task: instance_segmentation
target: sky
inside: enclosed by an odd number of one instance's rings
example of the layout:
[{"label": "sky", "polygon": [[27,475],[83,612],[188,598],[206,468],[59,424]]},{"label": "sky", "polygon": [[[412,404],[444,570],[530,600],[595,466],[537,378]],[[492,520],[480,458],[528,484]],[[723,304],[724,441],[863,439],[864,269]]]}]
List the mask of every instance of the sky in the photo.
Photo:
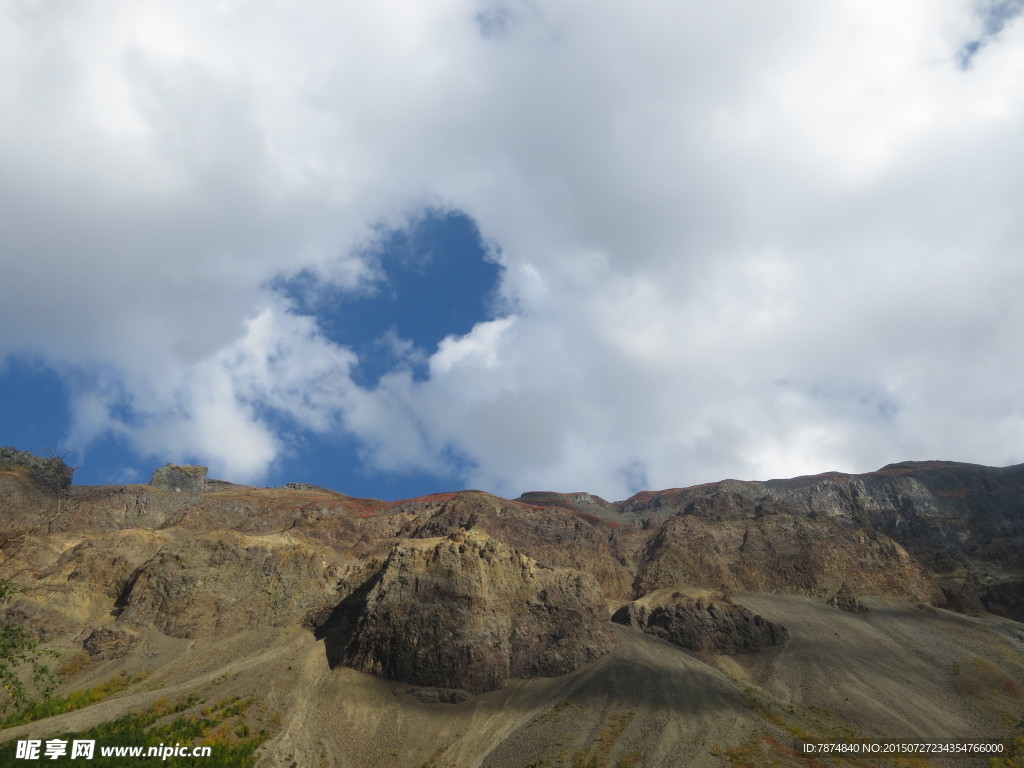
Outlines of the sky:
[{"label": "sky", "polygon": [[609,498],[727,478],[764,479],[829,471],[864,472],[894,461],[944,459],[1003,466],[1024,461],[1024,6],[1021,0],[614,2],[610,0],[382,0],[372,3],[265,0],[0,0],[0,444],[68,455],[80,484],[143,482],[166,462],[207,464],[213,478],[260,485],[307,481],[354,495],[393,499],[470,486],[512,498],[527,490],[587,491]]}]

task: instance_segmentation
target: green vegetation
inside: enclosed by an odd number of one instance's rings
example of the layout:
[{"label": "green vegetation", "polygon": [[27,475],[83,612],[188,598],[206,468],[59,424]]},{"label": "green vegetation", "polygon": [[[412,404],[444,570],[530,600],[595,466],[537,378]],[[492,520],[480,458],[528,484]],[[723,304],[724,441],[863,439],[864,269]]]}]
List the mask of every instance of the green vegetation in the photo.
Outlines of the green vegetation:
[{"label": "green vegetation", "polygon": [[130,676],[123,674],[93,688],[74,692],[64,697],[47,698],[43,701],[28,705],[0,722],[0,728],[6,728],[27,723],[82,708],[94,704],[143,680],[145,675]]},{"label": "green vegetation", "polygon": [[[14,625],[0,626],[0,683],[7,692],[10,704],[16,709],[24,709],[31,703],[30,686],[45,699],[53,692],[58,681],[46,660],[59,658],[60,654],[54,651],[40,648],[37,641],[22,627]],[[0,580],[0,607],[9,601],[14,590],[9,582]],[[29,680],[26,684],[26,672]]]},{"label": "green vegetation", "polygon": [[[119,768],[127,762],[124,756],[102,756],[101,748],[107,746],[153,747],[178,745],[189,748],[211,746],[211,756],[202,758],[170,756],[159,761],[164,766],[194,766],[201,763],[205,768],[250,768],[255,762],[256,749],[271,735],[265,729],[253,735],[244,716],[255,701],[235,696],[202,708],[197,716],[186,717],[179,714],[201,703],[195,695],[173,702],[165,698],[158,701],[145,711],[120,718],[81,732],[63,734],[56,738],[64,740],[96,740],[94,758],[87,763],[93,768]],[[24,765],[24,760],[17,760],[13,743],[9,743],[0,750],[0,767]],[[58,760],[45,760],[48,765],[78,764],[66,756]]]},{"label": "green vegetation", "polygon": [[1003,754],[997,757],[991,757],[988,762],[988,768],[1024,768],[1024,736],[1018,736],[1006,745],[1006,749]]},{"label": "green vegetation", "polygon": [[[7,694],[7,702],[0,702],[0,706],[11,706],[20,710],[30,705],[33,693],[47,698],[59,683],[47,660],[60,658],[60,654],[52,650],[39,648],[38,640],[22,627],[5,621],[0,626],[0,683]],[[43,458],[9,447],[0,447],[0,472],[29,479],[53,501],[53,506],[40,513],[39,519],[26,531],[15,526],[0,533],[0,566],[10,566],[13,557],[23,550],[29,533],[44,528],[60,515],[62,503],[67,499],[74,471],[60,456]],[[18,569],[5,568],[0,580],[0,608],[9,602],[15,590],[9,571]]]},{"label": "green vegetation", "polygon": [[[538,760],[529,764],[524,768],[613,768],[634,768],[642,763],[642,755],[635,750],[611,763],[611,753],[618,742],[622,733],[636,715],[632,710],[625,713],[613,714],[606,717],[598,734],[597,741],[591,748],[578,750],[569,756],[561,752],[552,758]],[[546,722],[571,706],[570,701],[566,700],[555,706],[534,722]]]},{"label": "green vegetation", "polygon": [[563,701],[555,705],[541,716],[533,721],[531,725],[535,722],[538,723],[545,723],[552,719],[571,706],[571,702],[568,700],[563,700]]},{"label": "green vegetation", "polygon": [[634,712],[630,711],[624,714],[612,715],[608,717],[599,734],[595,757],[597,766],[607,766],[610,754],[622,733],[635,716]]}]

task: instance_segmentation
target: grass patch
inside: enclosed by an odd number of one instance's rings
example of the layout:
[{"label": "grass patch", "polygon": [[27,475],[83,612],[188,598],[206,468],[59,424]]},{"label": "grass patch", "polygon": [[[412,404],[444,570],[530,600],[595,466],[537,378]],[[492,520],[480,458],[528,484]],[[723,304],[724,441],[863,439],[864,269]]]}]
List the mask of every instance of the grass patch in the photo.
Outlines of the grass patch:
[{"label": "grass patch", "polygon": [[[622,733],[636,715],[633,711],[610,715],[604,721],[597,738],[597,742],[588,749],[581,749],[568,756],[564,753],[557,754],[552,764],[547,760],[540,760],[530,765],[538,768],[550,765],[554,768],[613,768],[610,756]],[[641,764],[642,757],[639,752],[634,752],[617,760],[614,764],[614,768],[632,768]],[[567,700],[551,709],[546,715],[552,716],[571,706]]]},{"label": "grass patch", "polygon": [[1013,701],[1019,701],[1022,697],[1020,686],[1014,678],[1005,671],[988,660],[976,656],[971,658],[969,663],[957,666],[954,671],[958,686],[962,692],[976,699],[1000,700],[1011,706]]},{"label": "grass patch", "polygon": [[1007,744],[1003,754],[997,757],[990,757],[987,763],[988,768],[1024,768],[1024,736],[1018,736]]},{"label": "grass patch", "polygon": [[122,691],[144,679],[144,674],[132,676],[123,674],[92,688],[74,692],[62,697],[54,697],[34,704],[0,721],[0,729],[30,723],[34,721],[79,709],[94,704]]},{"label": "grass patch", "polygon": [[93,659],[89,655],[83,651],[75,654],[65,660],[61,667],[56,670],[56,674],[61,678],[69,678],[94,663]]},{"label": "grass patch", "polygon": [[[206,768],[250,768],[254,765],[257,748],[271,735],[265,729],[253,734],[244,716],[255,700],[233,697],[202,708],[197,716],[179,716],[185,711],[201,703],[196,695],[174,701],[166,698],[159,700],[143,712],[126,716],[77,733],[66,733],[56,737],[65,740],[96,740],[95,757],[87,763],[93,768],[120,768],[127,763],[125,757],[102,756],[101,748],[105,746],[139,746],[144,747],[179,744],[184,747],[211,746],[211,756],[203,758],[181,758],[172,756],[159,762],[166,766],[194,766],[200,763]],[[16,760],[14,745],[9,743],[0,752],[0,767],[24,765],[24,760]],[[46,760],[47,765],[78,764],[66,756],[57,760]]]},{"label": "grass patch", "polygon": [[527,728],[540,724],[546,723],[555,718],[568,708],[572,706],[570,700],[565,700],[555,705],[541,715],[534,718],[527,724]]},{"label": "grass patch", "polygon": [[611,752],[625,728],[629,725],[636,713],[631,711],[623,714],[613,715],[608,717],[599,735],[596,754],[598,766],[606,766]]},{"label": "grass patch", "polygon": [[533,722],[539,723],[545,723],[558,716],[562,712],[571,706],[571,702],[567,699],[554,706]]}]

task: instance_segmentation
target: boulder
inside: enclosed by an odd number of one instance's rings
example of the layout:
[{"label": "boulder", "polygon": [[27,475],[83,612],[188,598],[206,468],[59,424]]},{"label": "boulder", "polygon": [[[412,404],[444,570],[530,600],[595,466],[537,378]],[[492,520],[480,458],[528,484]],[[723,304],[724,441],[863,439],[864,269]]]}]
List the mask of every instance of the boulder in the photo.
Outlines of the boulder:
[{"label": "boulder", "polygon": [[868,611],[867,607],[862,604],[849,587],[845,581],[836,593],[828,599],[827,603],[839,609],[852,613],[862,613]]},{"label": "boulder", "polygon": [[203,491],[205,486],[205,479],[208,471],[208,467],[189,465],[181,466],[170,463],[154,471],[150,484],[152,486],[166,491],[198,493]]},{"label": "boulder", "polygon": [[120,628],[96,627],[83,642],[83,649],[93,660],[104,660],[120,658],[131,652],[139,642],[139,637],[135,634]]},{"label": "boulder", "polygon": [[791,635],[784,626],[767,620],[739,604],[723,601],[708,601],[690,598],[676,593],[669,599],[652,605],[643,600],[635,601],[621,607],[612,617],[612,621],[635,628],[668,641],[688,651],[731,655],[755,652],[784,643]]}]

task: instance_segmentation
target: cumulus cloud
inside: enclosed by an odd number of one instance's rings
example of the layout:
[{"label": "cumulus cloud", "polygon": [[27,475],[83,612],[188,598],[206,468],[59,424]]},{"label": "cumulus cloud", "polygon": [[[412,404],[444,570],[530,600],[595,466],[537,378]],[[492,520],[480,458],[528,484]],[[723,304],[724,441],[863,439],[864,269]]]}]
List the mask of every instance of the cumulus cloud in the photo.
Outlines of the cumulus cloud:
[{"label": "cumulus cloud", "polygon": [[[534,488],[584,488],[616,499],[636,490],[716,479],[788,475],[829,469],[866,470],[891,460],[940,457],[1001,464],[1024,459],[1020,356],[1024,167],[1024,25],[1014,13],[964,0],[863,3],[689,4],[438,0],[427,3],[305,4],[302,14],[281,3],[135,3],[120,5],[7,3],[0,9],[0,204],[5,212],[0,353],[29,350],[76,374],[75,433],[82,442],[113,430],[149,453],[201,457],[239,480],[260,477],[283,450],[283,428],[347,431],[359,439],[367,462],[383,471],[460,472],[466,483],[508,494]],[[498,316],[431,350],[423,380],[400,364],[371,390],[352,383],[353,356],[273,292],[274,280],[304,272],[343,290],[362,290],[375,276],[366,248],[381,226],[401,226],[431,205],[472,215],[503,266]]]},{"label": "cumulus cloud", "polygon": [[232,344],[194,365],[169,365],[130,376],[121,368],[107,373],[105,377],[77,383],[73,406],[72,445],[86,445],[107,431],[116,434],[147,455],[201,456],[218,474],[244,481],[256,481],[263,475],[284,447],[270,416],[284,417],[295,427],[322,433],[340,427],[339,416],[346,404],[354,355],[323,338],[312,318],[294,315],[286,305],[268,306],[246,322],[244,333]]}]

